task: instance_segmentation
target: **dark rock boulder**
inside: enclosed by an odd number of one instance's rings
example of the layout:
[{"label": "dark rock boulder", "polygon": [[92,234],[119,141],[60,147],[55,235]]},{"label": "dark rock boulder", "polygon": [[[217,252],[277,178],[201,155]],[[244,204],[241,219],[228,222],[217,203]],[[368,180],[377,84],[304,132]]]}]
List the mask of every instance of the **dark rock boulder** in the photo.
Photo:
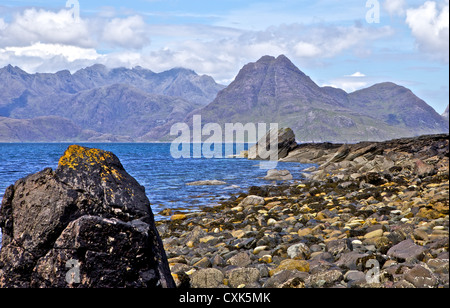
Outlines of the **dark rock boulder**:
[{"label": "dark rock boulder", "polygon": [[164,249],[155,225],[149,201],[142,186],[126,172],[118,158],[113,153],[71,145],[61,158],[57,170],[47,169],[20,180],[6,190],[0,211],[0,226],[3,232],[2,247],[0,254],[0,287],[97,287],[104,288],[127,287],[174,287],[174,283],[169,269]]},{"label": "dark rock boulder", "polygon": [[[288,154],[298,146],[296,142],[295,135],[291,128],[282,128],[278,130],[273,129],[267,133],[264,137],[259,140],[257,144],[250,148],[248,152],[248,158],[251,160],[272,160],[273,157],[276,157],[275,161],[276,160],[282,159],[288,156]],[[275,147],[271,146],[274,145]]]}]

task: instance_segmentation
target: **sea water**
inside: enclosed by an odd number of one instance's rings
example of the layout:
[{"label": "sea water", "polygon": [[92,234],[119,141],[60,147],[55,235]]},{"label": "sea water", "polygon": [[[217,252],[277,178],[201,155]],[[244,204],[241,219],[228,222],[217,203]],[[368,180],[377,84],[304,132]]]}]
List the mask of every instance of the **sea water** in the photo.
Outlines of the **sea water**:
[{"label": "sea water", "polygon": [[[145,187],[155,217],[158,221],[165,218],[157,214],[168,208],[183,212],[196,211],[201,207],[217,205],[220,201],[228,199],[233,193],[248,192],[249,187],[257,185],[267,185],[272,183],[262,179],[268,171],[260,168],[259,162],[236,158],[215,158],[211,159],[201,158],[188,158],[174,159],[170,152],[170,144],[79,144],[81,145],[113,152],[120,160],[126,171]],[[70,144],[41,144],[0,144],[0,201],[2,198],[6,188],[25,176],[35,173],[48,167],[56,169],[59,159]],[[287,169],[292,173],[295,179],[301,179],[301,172],[310,165],[295,163],[278,163],[277,169]],[[216,186],[188,186],[187,183],[205,180],[215,180],[224,181],[228,185]]]}]

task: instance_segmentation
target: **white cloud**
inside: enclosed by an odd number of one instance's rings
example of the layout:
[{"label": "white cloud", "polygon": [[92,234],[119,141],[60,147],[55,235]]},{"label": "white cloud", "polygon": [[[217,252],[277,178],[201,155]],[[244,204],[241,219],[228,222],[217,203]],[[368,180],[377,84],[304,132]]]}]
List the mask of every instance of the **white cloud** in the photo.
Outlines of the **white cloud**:
[{"label": "white cloud", "polygon": [[319,55],[323,52],[318,47],[313,44],[306,42],[301,41],[295,45],[294,49],[296,56],[301,57],[305,57],[309,58],[310,57],[314,57]]},{"label": "white cloud", "polygon": [[40,42],[44,44],[58,44],[75,46],[83,48],[98,48],[113,47],[132,48],[137,49],[142,48],[150,43],[147,31],[148,26],[142,17],[138,15],[119,18],[111,18],[111,13],[107,14],[101,13],[97,16],[75,20],[71,11],[67,9],[63,9],[57,12],[50,11],[42,9],[31,8],[15,14],[10,23],[6,23],[3,19],[0,19],[0,47],[13,46],[28,46]]},{"label": "white cloud", "polygon": [[383,8],[392,16],[397,15],[402,16],[405,14],[407,5],[406,0],[385,0],[383,4]]},{"label": "white cloud", "polygon": [[[28,67],[30,71],[40,70],[44,72],[66,69],[74,70],[97,62],[115,67],[120,66],[130,67],[141,65],[157,72],[179,66],[193,69],[199,73],[211,75],[220,82],[229,83],[245,63],[258,60],[261,56],[285,54],[295,62],[311,63],[334,57],[344,52],[349,52],[359,56],[371,48],[374,41],[392,34],[391,27],[372,27],[355,24],[347,26],[323,23],[313,24],[303,24],[295,23],[272,26],[259,31],[207,24],[147,24],[141,15],[135,15],[119,18],[111,8],[104,13],[88,17],[82,16],[80,23],[74,25],[70,10],[63,10],[56,12],[34,9],[26,9],[15,14],[9,23],[0,20],[0,65],[10,64]],[[109,50],[104,54],[100,54],[99,50]]]},{"label": "white cloud", "polygon": [[449,5],[448,1],[439,4],[434,1],[427,1],[421,7],[408,9],[406,13],[406,22],[410,28],[414,37],[415,37],[418,48],[422,51],[429,54],[435,58],[447,63],[449,62]]},{"label": "white cloud", "polygon": [[358,71],[350,75],[346,75],[332,79],[329,83],[322,85],[325,86],[329,86],[342,89],[349,93],[362,89],[377,81],[379,79],[376,77],[370,77]]},{"label": "white cloud", "polygon": [[9,52],[14,54],[14,56],[19,57],[31,57],[43,59],[43,60],[50,59],[56,56],[61,56],[68,60],[67,61],[71,62],[82,59],[89,60],[97,60],[100,56],[95,49],[89,49],[66,45],[56,44],[47,44],[37,43],[30,46],[22,47],[7,47],[3,50],[7,53]]},{"label": "white cloud", "polygon": [[103,42],[119,47],[139,49],[142,48],[150,43],[150,40],[147,36],[147,30],[146,32],[147,25],[141,16],[135,15],[136,16],[131,16],[124,19],[122,18],[115,18],[109,21],[104,27],[103,33],[101,38]]},{"label": "white cloud", "polygon": [[30,8],[14,16],[12,21],[8,24],[3,21],[0,25],[0,46],[27,46],[39,42],[51,44],[60,44],[80,46],[86,48],[95,46],[95,42],[92,37],[89,25],[84,21],[75,22],[72,13],[68,10],[61,10],[57,12],[48,11],[41,9]]},{"label": "white cloud", "polygon": [[355,73],[351,75],[347,75],[344,77],[366,77],[366,75],[360,72],[355,72]]},{"label": "white cloud", "polygon": [[331,58],[343,52],[350,50],[359,54],[368,54],[362,51],[373,42],[378,39],[392,35],[393,31],[389,26],[374,28],[355,25],[347,26],[334,26],[323,25],[307,26],[295,24],[288,26],[281,26],[273,35],[283,37],[287,43],[294,41],[296,45],[290,46],[290,50],[296,56],[300,58]]},{"label": "white cloud", "polygon": [[365,80],[350,78],[346,76],[343,77],[337,78],[336,78],[330,81],[330,83],[323,84],[322,86],[328,86],[345,90],[347,93],[351,93],[358,90],[365,88],[369,85],[369,81]]},{"label": "white cloud", "polygon": [[366,88],[369,84],[368,82],[360,81],[356,81],[341,79],[335,79],[329,84],[325,84],[322,86],[328,86],[336,88],[342,89],[348,93],[351,93],[361,89]]},{"label": "white cloud", "polygon": [[96,50],[91,48],[84,48],[73,46],[57,44],[49,44],[37,43],[32,45],[23,47],[10,47],[0,48],[0,67],[9,64],[17,65],[29,73],[40,72],[54,72],[64,69],[68,69],[73,71],[102,61],[104,56],[98,54]]},{"label": "white cloud", "polygon": [[5,29],[7,25],[2,17],[1,19],[0,17],[0,31],[4,30]]}]

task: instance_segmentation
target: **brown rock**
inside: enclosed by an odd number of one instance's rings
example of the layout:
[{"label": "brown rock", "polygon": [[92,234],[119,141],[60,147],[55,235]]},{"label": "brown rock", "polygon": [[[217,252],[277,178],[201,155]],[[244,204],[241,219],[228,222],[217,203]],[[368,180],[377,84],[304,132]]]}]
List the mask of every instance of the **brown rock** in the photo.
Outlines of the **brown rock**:
[{"label": "brown rock", "polygon": [[296,270],[302,272],[309,272],[310,268],[308,262],[303,260],[298,260],[286,259],[281,262],[279,266],[275,269],[270,271],[269,274],[271,276],[275,275],[275,274],[284,270]]},{"label": "brown rock", "polygon": [[405,273],[404,278],[405,276],[405,280],[411,283],[417,288],[432,288],[437,287],[438,283],[438,280],[431,271],[420,265],[416,265],[415,267]]},{"label": "brown rock", "polygon": [[427,250],[427,248],[417,245],[410,239],[406,239],[408,240],[403,241],[389,249],[387,253],[388,256],[400,260],[404,260],[416,259],[420,260],[424,258],[424,254]]}]

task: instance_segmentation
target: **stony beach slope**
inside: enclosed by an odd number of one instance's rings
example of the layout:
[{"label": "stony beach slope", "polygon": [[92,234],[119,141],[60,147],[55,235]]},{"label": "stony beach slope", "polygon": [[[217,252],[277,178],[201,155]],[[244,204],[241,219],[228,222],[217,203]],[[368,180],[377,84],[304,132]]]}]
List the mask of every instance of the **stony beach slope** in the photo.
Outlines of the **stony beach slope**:
[{"label": "stony beach slope", "polygon": [[376,143],[367,142],[353,145],[307,144],[292,148],[283,161],[317,164],[305,172],[305,179],[252,188],[245,194],[232,196],[220,205],[190,214],[175,213],[166,221],[157,222],[157,227],[162,238],[172,274],[178,287],[207,288],[394,288],[434,288],[449,287],[449,135],[434,135]]}]

